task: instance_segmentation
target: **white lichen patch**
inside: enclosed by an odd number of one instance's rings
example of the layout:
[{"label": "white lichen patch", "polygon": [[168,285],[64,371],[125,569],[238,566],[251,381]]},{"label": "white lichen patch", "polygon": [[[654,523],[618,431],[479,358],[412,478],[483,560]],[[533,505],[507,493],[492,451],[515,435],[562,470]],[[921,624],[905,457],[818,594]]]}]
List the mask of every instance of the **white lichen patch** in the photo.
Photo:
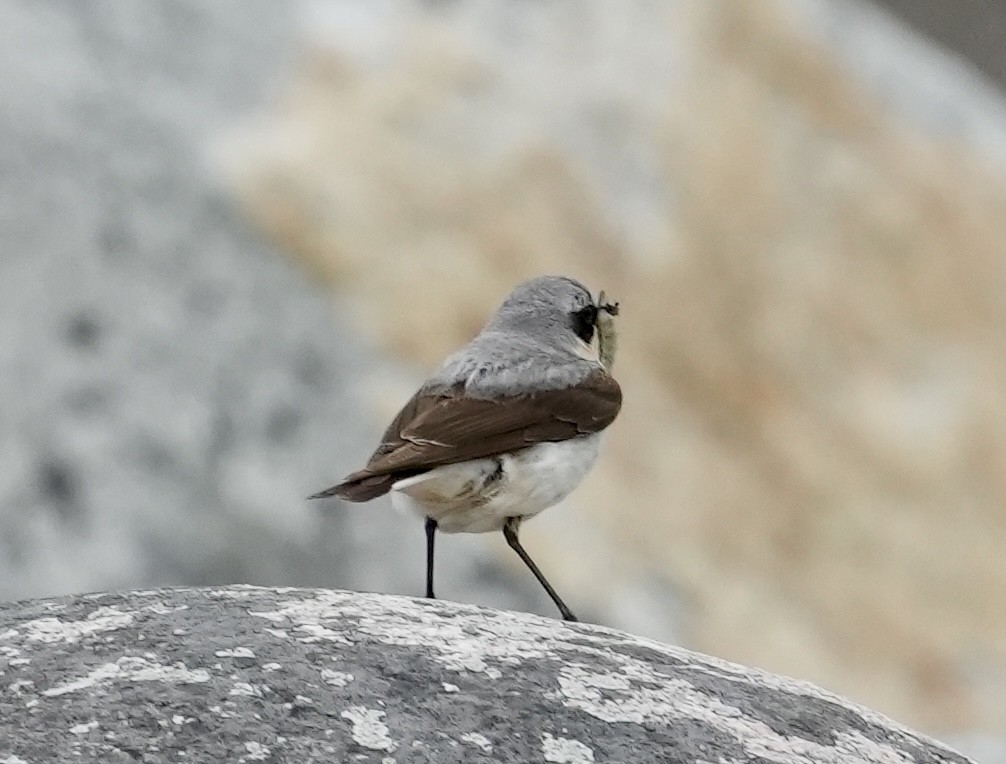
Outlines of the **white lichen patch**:
[{"label": "white lichen patch", "polygon": [[[388,644],[431,649],[433,658],[451,671],[481,673],[492,679],[503,676],[498,664],[515,667],[526,660],[552,654],[556,635],[575,635],[560,622],[500,612],[477,611],[482,619],[474,629],[472,619],[445,620],[435,611],[411,599],[319,590],[310,598],[294,600],[284,603],[276,611],[251,613],[277,623],[291,623],[300,640],[311,643],[320,639],[347,642],[344,634],[330,628],[328,621],[339,624],[348,616],[358,621],[357,630]],[[388,619],[389,600],[393,602],[397,619]]]},{"label": "white lichen patch", "polygon": [[[145,597],[163,597],[167,592],[176,593],[185,593],[198,591],[190,587],[177,587],[169,590],[155,589],[137,589],[129,591],[130,597],[136,598]],[[82,599],[86,599],[104,596],[100,593],[82,595]]]},{"label": "white lichen patch", "polygon": [[271,754],[271,750],[266,746],[260,743],[253,741],[245,742],[245,748],[247,755],[243,756],[241,761],[261,761],[267,759]]},{"label": "white lichen patch", "polygon": [[233,585],[225,588],[205,590],[205,595],[214,599],[223,599],[238,600],[247,599],[260,592],[277,593],[286,593],[295,590],[291,588],[272,589],[250,585]]},{"label": "white lichen patch", "polygon": [[133,615],[110,607],[103,607],[96,610],[83,620],[73,621],[65,621],[56,617],[47,617],[36,619],[0,634],[0,640],[10,640],[18,637],[30,642],[55,643],[61,642],[74,643],[86,636],[100,632],[116,630],[131,625],[133,621]]},{"label": "white lichen patch", "polygon": [[894,750],[889,746],[878,743],[867,738],[857,730],[837,732],[835,736],[835,747],[846,752],[853,758],[864,761],[868,761],[872,764],[913,764],[914,758],[908,756],[901,751]]},{"label": "white lichen patch", "polygon": [[16,680],[8,685],[8,692],[9,692],[19,698],[23,693],[23,691],[34,687],[34,680],[23,680]]},{"label": "white lichen patch", "polygon": [[709,655],[694,653],[682,648],[642,637],[630,636],[602,627],[584,624],[585,628],[612,643],[625,643],[630,639],[632,644],[686,663],[689,669],[729,681],[740,681],[758,688],[825,701],[855,714],[865,722],[906,734],[911,737],[918,737],[918,733],[906,726],[878,712],[855,703],[806,681],[770,673],[760,669],[735,663]]},{"label": "white lichen patch", "polygon": [[541,740],[542,746],[542,754],[545,761],[557,764],[589,764],[595,761],[593,751],[590,747],[579,741],[562,737],[554,737],[548,733],[544,733]]},{"label": "white lichen patch", "polygon": [[749,757],[788,764],[794,761],[820,762],[828,764],[861,764],[864,760],[885,764],[910,764],[913,760],[892,746],[870,741],[860,735],[843,730],[835,730],[835,745],[825,745],[800,737],[781,734],[763,722],[745,715],[741,709],[723,702],[718,696],[697,689],[686,681],[659,675],[646,663],[624,655],[618,655],[619,668],[603,672],[579,663],[562,668],[559,678],[560,690],[566,704],[610,723],[656,723],[665,727],[684,720],[698,721],[733,736],[738,746]]},{"label": "white lichen patch", "polygon": [[343,672],[327,669],[322,669],[321,674],[322,678],[327,684],[338,687],[344,687],[354,680],[354,675],[347,672]]},{"label": "white lichen patch", "polygon": [[386,715],[384,711],[371,709],[361,706],[353,706],[341,712],[341,717],[352,722],[352,738],[359,746],[373,750],[380,750],[390,752],[396,748],[396,744],[391,740],[389,728],[381,721]]},{"label": "white lichen patch", "polygon": [[265,693],[269,691],[268,687],[245,682],[236,682],[228,694],[230,696],[245,696],[262,698]]},{"label": "white lichen patch", "polygon": [[256,657],[254,652],[250,648],[244,647],[238,647],[231,649],[227,649],[215,651],[214,655],[217,657],[226,658],[249,658],[253,659]]},{"label": "white lichen patch", "polygon": [[353,642],[340,632],[334,631],[319,624],[315,623],[305,623],[299,625],[299,630],[298,639],[306,643],[323,642],[331,642],[348,646],[352,646]]},{"label": "white lichen patch", "polygon": [[182,664],[168,666],[155,663],[147,659],[138,657],[123,657],[112,663],[105,664],[95,669],[82,678],[61,684],[43,691],[44,696],[58,696],[88,688],[119,681],[156,681],[175,684],[180,683],[206,682],[210,680],[210,674],[202,669],[188,669]]},{"label": "white lichen patch", "polygon": [[476,746],[486,753],[492,753],[493,749],[492,742],[486,737],[480,733],[468,732],[470,733],[465,733],[460,736],[460,741]]},{"label": "white lichen patch", "polygon": [[169,615],[173,613],[188,610],[189,606],[184,604],[169,606],[162,602],[155,602],[149,605],[143,607],[144,611],[160,615]]},{"label": "white lichen patch", "polygon": [[[296,638],[300,641],[307,643],[327,641],[350,646],[354,644],[343,634],[325,627],[322,623],[322,611],[327,612],[331,618],[331,607],[319,602],[317,594],[314,598],[299,600],[284,605],[280,610],[272,612],[264,611],[251,611],[250,615],[264,618],[277,623],[282,623],[289,619],[293,622],[298,632]],[[283,636],[287,636],[286,631],[282,631]]]}]

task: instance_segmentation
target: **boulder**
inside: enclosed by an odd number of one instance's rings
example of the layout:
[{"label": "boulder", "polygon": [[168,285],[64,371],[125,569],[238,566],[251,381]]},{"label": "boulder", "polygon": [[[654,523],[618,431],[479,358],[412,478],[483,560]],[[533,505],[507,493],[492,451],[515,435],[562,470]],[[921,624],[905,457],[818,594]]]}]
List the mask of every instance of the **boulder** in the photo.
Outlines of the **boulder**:
[{"label": "boulder", "polygon": [[136,591],[21,602],[0,608],[0,762],[96,761],[161,761],[588,762],[967,762],[964,757],[869,710],[811,685],[602,627],[437,601],[343,591],[241,587]]}]

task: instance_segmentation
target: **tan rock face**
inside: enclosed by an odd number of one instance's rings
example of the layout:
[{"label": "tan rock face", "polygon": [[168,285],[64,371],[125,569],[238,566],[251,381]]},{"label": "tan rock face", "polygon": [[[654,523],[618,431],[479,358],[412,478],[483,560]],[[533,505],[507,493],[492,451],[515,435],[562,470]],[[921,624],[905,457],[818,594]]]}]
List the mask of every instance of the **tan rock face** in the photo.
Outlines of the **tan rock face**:
[{"label": "tan rock face", "polygon": [[[547,513],[526,530],[562,591],[575,587],[600,612],[615,612],[621,581],[653,575],[671,580],[688,602],[687,642],[701,650],[817,681],[928,729],[1006,728],[1006,508],[1006,173],[969,149],[903,124],[802,30],[786,4],[707,2],[606,4],[529,4],[513,11],[487,4],[444,4],[429,12],[403,4],[382,34],[357,30],[352,40],[336,22],[311,51],[275,114],[235,143],[235,185],[253,220],[351,300],[361,331],[424,367],[470,337],[514,282],[544,272],[569,272],[621,302],[619,368],[626,404],[595,474],[573,498],[579,514]],[[587,516],[590,530],[568,527]]]}]

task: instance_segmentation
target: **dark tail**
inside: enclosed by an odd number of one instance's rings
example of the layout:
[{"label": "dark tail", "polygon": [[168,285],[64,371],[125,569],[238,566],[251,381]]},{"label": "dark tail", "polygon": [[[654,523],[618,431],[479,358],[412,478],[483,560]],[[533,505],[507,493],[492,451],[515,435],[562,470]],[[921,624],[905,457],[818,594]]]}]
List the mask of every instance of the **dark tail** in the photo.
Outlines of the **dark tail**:
[{"label": "dark tail", "polygon": [[312,495],[308,499],[326,498],[335,496],[348,501],[357,502],[365,502],[385,494],[390,490],[391,486],[400,476],[373,474],[365,470],[361,470],[348,476],[340,483],[328,489]]}]

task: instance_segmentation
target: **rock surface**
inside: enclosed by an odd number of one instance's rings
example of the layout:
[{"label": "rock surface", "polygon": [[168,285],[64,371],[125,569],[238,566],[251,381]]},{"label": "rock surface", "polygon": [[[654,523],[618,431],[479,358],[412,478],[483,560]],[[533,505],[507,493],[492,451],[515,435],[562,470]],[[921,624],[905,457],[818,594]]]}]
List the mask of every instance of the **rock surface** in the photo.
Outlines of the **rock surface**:
[{"label": "rock surface", "polygon": [[604,628],[454,604],[340,591],[232,587],[128,592],[16,603],[0,608],[0,761],[36,763],[58,761],[185,761],[562,762],[716,762],[964,764],[969,760],[872,712],[812,686]]}]

